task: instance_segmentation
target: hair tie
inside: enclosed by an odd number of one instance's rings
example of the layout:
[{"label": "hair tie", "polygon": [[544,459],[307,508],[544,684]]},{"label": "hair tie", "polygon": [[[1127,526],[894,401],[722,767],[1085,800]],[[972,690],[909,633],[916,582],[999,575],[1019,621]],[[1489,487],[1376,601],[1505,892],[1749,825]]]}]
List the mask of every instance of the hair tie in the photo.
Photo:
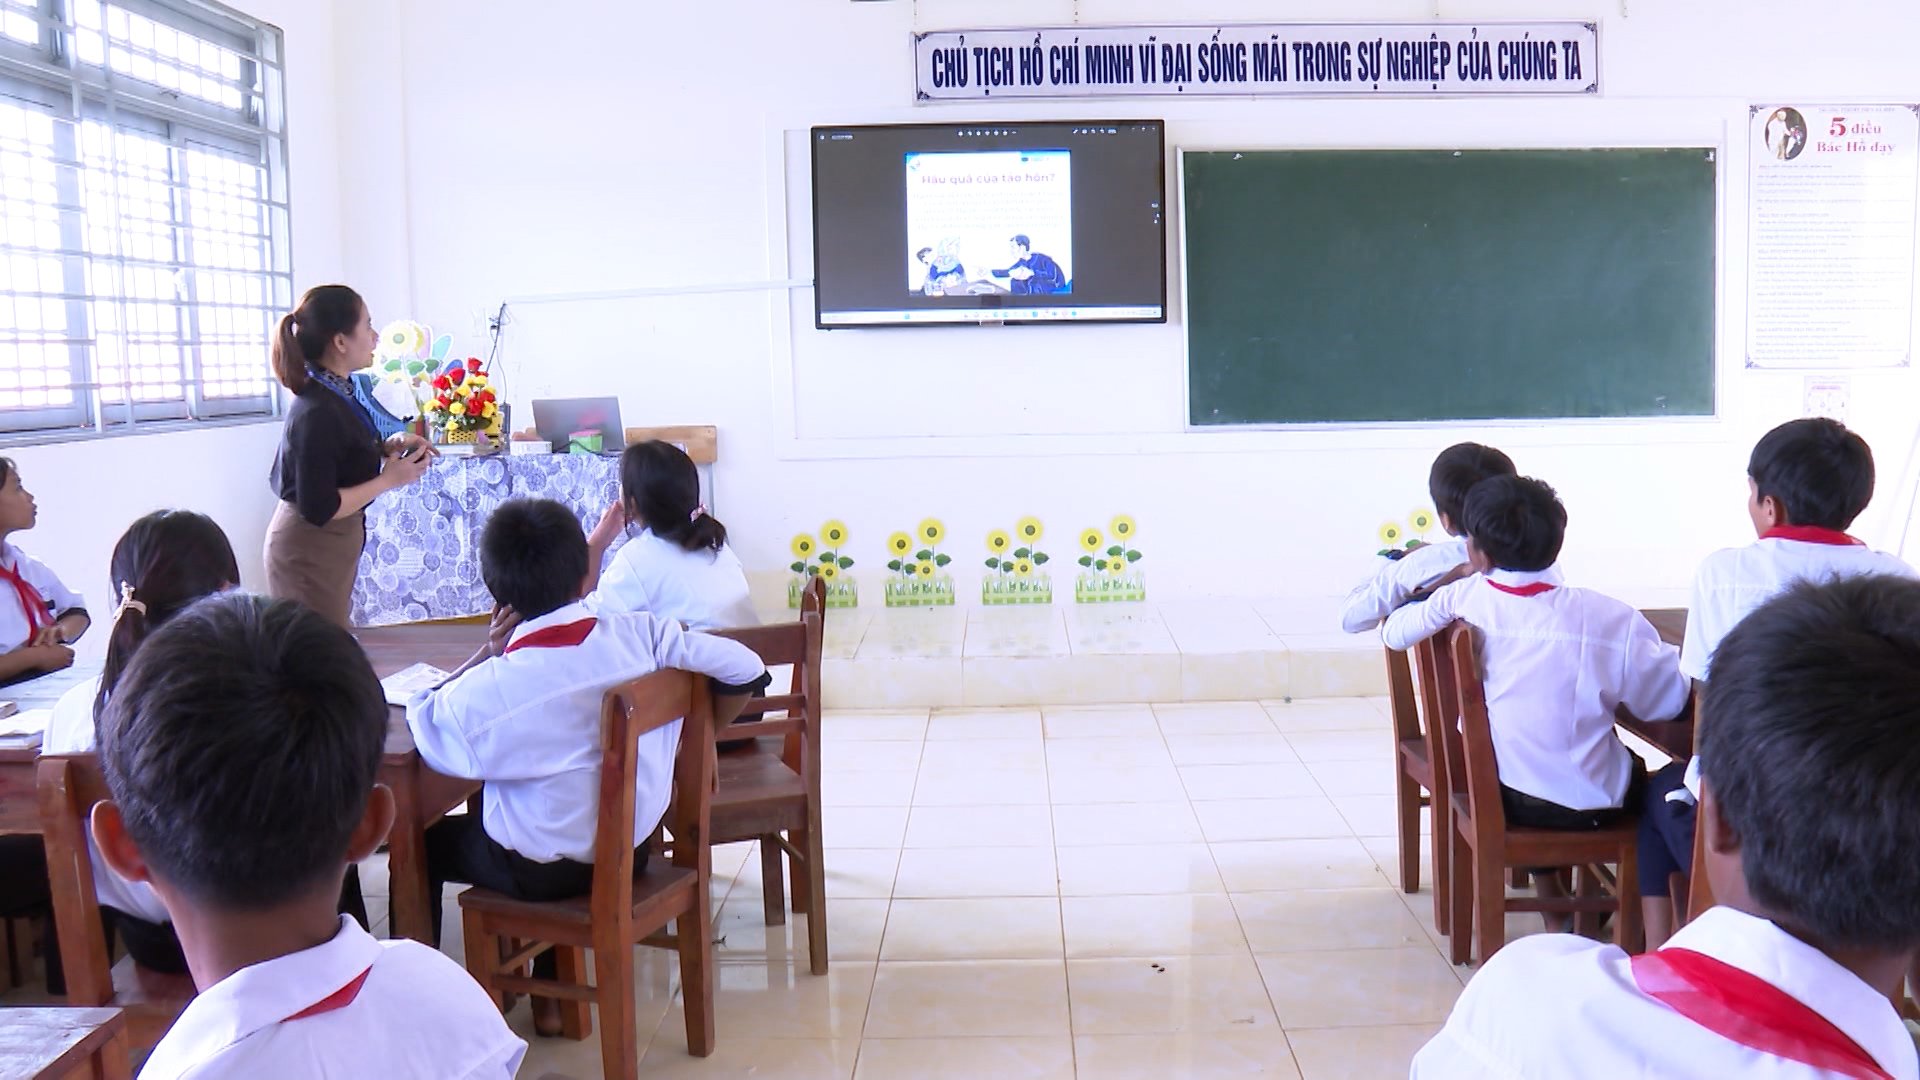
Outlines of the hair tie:
[{"label": "hair tie", "polygon": [[699,504],[694,509],[690,515],[689,519],[690,523],[696,522],[702,517],[707,515],[708,511],[704,504]]},{"label": "hair tie", "polygon": [[120,603],[114,614],[115,623],[130,609],[144,616],[148,613],[147,605],[135,598],[135,590],[132,585],[123,582],[120,587]]}]

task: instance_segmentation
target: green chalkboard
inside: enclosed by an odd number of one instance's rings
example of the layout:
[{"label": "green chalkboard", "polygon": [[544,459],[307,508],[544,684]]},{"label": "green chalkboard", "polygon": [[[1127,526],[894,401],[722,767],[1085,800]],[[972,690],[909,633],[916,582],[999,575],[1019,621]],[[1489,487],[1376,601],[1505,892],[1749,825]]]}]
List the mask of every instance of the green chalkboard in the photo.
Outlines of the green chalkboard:
[{"label": "green chalkboard", "polygon": [[1715,249],[1715,153],[1702,149],[1192,152],[1183,153],[1186,305],[1190,420],[1193,426],[1710,415],[1714,410]]}]

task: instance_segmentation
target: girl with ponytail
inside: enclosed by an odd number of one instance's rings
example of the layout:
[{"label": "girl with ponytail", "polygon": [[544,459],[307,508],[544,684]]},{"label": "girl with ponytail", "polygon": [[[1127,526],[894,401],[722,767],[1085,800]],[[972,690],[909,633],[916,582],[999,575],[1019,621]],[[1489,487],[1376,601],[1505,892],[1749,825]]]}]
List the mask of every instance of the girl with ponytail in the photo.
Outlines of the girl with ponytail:
[{"label": "girl with ponytail", "polygon": [[[628,446],[621,460],[621,498],[607,510],[589,538],[588,606],[607,612],[645,611],[701,631],[758,625],[743,566],[727,543],[727,529],[701,504],[698,471],[690,458],[674,444],[655,440]],[[600,569],[607,550],[624,529],[632,535],[602,576]]]}]

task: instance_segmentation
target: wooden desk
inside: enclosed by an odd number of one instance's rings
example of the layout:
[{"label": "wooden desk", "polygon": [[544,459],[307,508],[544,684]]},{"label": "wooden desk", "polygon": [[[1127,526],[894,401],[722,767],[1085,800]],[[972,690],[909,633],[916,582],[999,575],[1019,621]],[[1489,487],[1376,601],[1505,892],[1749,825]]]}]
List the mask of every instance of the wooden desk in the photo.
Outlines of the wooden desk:
[{"label": "wooden desk", "polygon": [[[407,937],[432,945],[431,915],[436,898],[430,897],[424,846],[425,830],[480,789],[478,781],[442,776],[421,763],[401,708],[390,709],[390,728],[379,777],[394,793],[397,817],[388,838],[390,936]],[[451,671],[462,665],[485,641],[487,626],[472,624],[419,624],[358,630],[356,635],[381,679],[416,663],[425,663]]]},{"label": "wooden desk", "polygon": [[131,1073],[124,1012],[116,1008],[0,1008],[0,1077],[45,1080],[84,1076],[96,1080],[125,1080]]},{"label": "wooden desk", "polygon": [[[1687,719],[1644,721],[1623,710],[1616,717],[1618,725],[1673,758],[1683,760],[1691,756],[1694,736],[1693,707],[1690,700],[1680,715]],[[1687,616],[1686,609],[1646,609],[1641,612],[1654,626],[1663,641],[1678,646],[1683,642]]]},{"label": "wooden desk", "polygon": [[[40,740],[21,737],[0,739],[0,835],[19,834],[38,835],[41,831],[35,788],[34,763],[39,753]],[[68,690],[100,674],[99,664],[77,666],[5,687],[0,687],[0,700],[13,700],[21,711],[52,708]]]}]

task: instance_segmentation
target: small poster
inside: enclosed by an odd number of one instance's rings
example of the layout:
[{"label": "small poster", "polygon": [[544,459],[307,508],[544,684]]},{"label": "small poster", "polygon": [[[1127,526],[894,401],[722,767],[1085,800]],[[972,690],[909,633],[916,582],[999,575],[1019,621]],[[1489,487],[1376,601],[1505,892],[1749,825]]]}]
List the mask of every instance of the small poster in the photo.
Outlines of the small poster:
[{"label": "small poster", "polygon": [[1911,363],[1917,201],[1920,197],[1920,106],[1767,105],[1750,108],[1747,365],[1751,367],[1839,369],[1901,366]]}]

